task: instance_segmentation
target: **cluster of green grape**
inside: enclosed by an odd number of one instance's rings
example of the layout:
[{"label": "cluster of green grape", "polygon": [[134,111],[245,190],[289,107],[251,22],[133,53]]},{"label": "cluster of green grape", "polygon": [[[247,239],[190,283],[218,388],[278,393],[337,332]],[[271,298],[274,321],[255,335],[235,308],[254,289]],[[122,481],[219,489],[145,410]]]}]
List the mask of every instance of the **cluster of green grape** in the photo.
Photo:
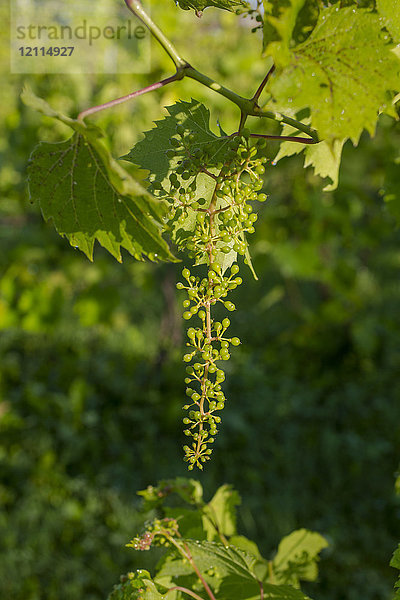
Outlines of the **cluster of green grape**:
[{"label": "cluster of green grape", "polygon": [[[192,439],[192,444],[184,446],[185,460],[189,463],[188,467],[191,471],[195,465],[201,469],[212,453],[211,445],[214,441],[221,418],[217,413],[224,408],[226,400],[221,384],[225,379],[224,370],[217,364],[230,359],[230,346],[237,346],[241,343],[238,337],[229,337],[226,333],[231,321],[226,317],[217,322],[212,315],[215,305],[220,304],[228,311],[235,311],[235,305],[227,298],[228,294],[242,283],[237,263],[231,265],[229,274],[221,268],[224,255],[245,255],[247,250],[246,235],[253,233],[257,216],[253,211],[252,201],[266,201],[266,195],[261,192],[265,158],[257,158],[257,147],[250,144],[250,133],[246,130],[228,139],[229,149],[224,155],[224,162],[210,166],[210,159],[206,150],[192,149],[193,134],[185,131],[182,125],[177,125],[177,136],[171,140],[175,155],[182,157],[176,172],[171,174],[169,196],[171,222],[184,223],[190,216],[194,217],[194,226],[189,235],[183,236],[179,243],[181,248],[189,251],[189,256],[195,259],[195,265],[206,263],[208,272],[202,277],[193,275],[187,267],[181,272],[185,281],[177,284],[177,289],[186,290],[187,298],[183,302],[183,319],[188,320],[195,316],[200,320],[200,326],[189,328],[187,332],[188,339],[184,361],[192,364],[187,366],[186,391],[189,401],[183,408],[189,412],[183,420],[186,427],[184,434]],[[200,173],[204,173],[213,180],[211,200],[207,201],[196,193],[197,178]]]}]

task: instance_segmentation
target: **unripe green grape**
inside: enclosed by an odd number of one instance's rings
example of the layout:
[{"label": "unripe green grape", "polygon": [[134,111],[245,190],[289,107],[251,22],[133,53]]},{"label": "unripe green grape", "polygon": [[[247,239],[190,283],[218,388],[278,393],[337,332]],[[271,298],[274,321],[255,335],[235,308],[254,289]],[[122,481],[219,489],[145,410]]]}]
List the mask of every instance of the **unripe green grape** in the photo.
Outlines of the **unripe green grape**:
[{"label": "unripe green grape", "polygon": [[221,382],[223,382],[225,380],[225,376],[224,372],[220,369],[218,369],[216,373],[216,381]]},{"label": "unripe green grape", "polygon": [[188,337],[190,338],[194,338],[196,334],[196,330],[192,327],[190,327],[187,332]]},{"label": "unripe green grape", "polygon": [[221,342],[221,348],[228,348],[229,346],[229,342],[225,340],[224,340],[222,341]]},{"label": "unripe green grape", "polygon": [[189,307],[191,303],[189,299],[188,301],[187,299],[182,302],[184,303],[182,303],[184,308],[188,308]]},{"label": "unripe green grape", "polygon": [[216,423],[220,423],[221,421],[221,417],[217,416],[215,416],[214,419]]},{"label": "unripe green grape", "polygon": [[230,320],[228,318],[224,318],[222,321],[222,326],[226,329],[228,328],[230,324]]},{"label": "unripe green grape", "polygon": [[183,431],[184,435],[189,436],[191,435],[191,431],[187,429]]},{"label": "unripe green grape", "polygon": [[238,265],[237,264],[233,264],[231,268],[231,274],[234,275],[238,273],[239,271],[240,270]]},{"label": "unripe green grape", "polygon": [[185,311],[183,314],[183,318],[186,320],[188,320],[192,317],[192,313],[189,311]]},{"label": "unripe green grape", "polygon": [[216,296],[220,296],[223,292],[224,291],[221,285],[216,285],[213,290],[215,295]]},{"label": "unripe green grape", "polygon": [[238,337],[235,337],[231,338],[231,343],[233,346],[237,346],[241,343],[239,338]]},{"label": "unripe green grape", "polygon": [[190,354],[186,354],[183,356],[183,360],[186,362],[190,362],[192,358],[192,355]]},{"label": "unripe green grape", "polygon": [[191,423],[191,420],[189,418],[185,417],[184,419],[183,417],[183,423],[187,425]]},{"label": "unripe green grape", "polygon": [[224,304],[225,308],[230,311],[234,311],[236,309],[235,305],[231,302],[229,301],[225,301]]},{"label": "unripe green grape", "polygon": [[191,397],[193,401],[193,402],[197,402],[200,398],[200,395],[196,392],[194,392]]},{"label": "unripe green grape", "polygon": [[262,164],[256,166],[255,171],[258,175],[261,175],[265,173],[265,168]]},{"label": "unripe green grape", "polygon": [[222,410],[224,407],[224,402],[218,402],[216,408],[218,410]]},{"label": "unripe green grape", "polygon": [[264,193],[260,193],[262,194],[258,194],[257,199],[257,200],[261,202],[265,202],[267,199],[267,195]]},{"label": "unripe green grape", "polygon": [[176,285],[177,290],[178,289],[182,289],[184,288],[184,284],[180,282],[179,281]]},{"label": "unripe green grape", "polygon": [[198,315],[201,320],[205,320],[206,316],[206,315],[205,311],[201,310],[200,310],[198,314]]}]

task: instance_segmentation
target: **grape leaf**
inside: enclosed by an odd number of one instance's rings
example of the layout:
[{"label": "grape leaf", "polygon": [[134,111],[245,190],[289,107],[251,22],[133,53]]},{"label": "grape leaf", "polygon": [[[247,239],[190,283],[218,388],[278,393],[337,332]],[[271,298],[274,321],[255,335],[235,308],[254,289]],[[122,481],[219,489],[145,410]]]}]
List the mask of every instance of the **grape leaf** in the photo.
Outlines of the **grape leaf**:
[{"label": "grape leaf", "polygon": [[[207,539],[211,541],[219,536],[218,531],[227,537],[236,534],[236,507],[240,502],[240,497],[237,491],[232,489],[232,485],[224,484],[217,491],[209,503],[203,508],[203,526],[207,534]],[[218,530],[217,531],[213,523],[217,524]]]},{"label": "grape leaf", "polygon": [[235,8],[241,6],[246,7],[246,2],[239,0],[177,0],[179,7],[184,10],[188,10],[192,9],[199,13],[208,7],[214,7],[227,10],[233,12]]},{"label": "grape leaf", "polygon": [[273,569],[276,577],[279,583],[287,583],[298,586],[299,580],[314,581],[317,577],[318,572],[317,567],[318,554],[324,548],[328,546],[327,541],[320,534],[303,529],[300,529],[283,538],[279,544],[278,551],[273,560]]},{"label": "grape leaf", "polygon": [[99,128],[69,118],[55,111],[44,101],[25,88],[21,98],[26,104],[48,116],[59,120],[75,131],[69,140],[58,143],[40,142],[31,155],[28,170],[29,193],[32,201],[38,201],[45,220],[52,220],[57,231],[68,239],[71,245],[80,249],[92,260],[94,244],[96,240],[118,260],[122,261],[121,252],[122,247],[138,260],[146,256],[153,260],[175,260],[166,243],[161,236],[161,225],[165,209],[162,202],[154,198],[115,161],[103,143],[103,133]]},{"label": "grape leaf", "polygon": [[229,138],[225,136],[217,136],[209,128],[210,112],[204,105],[193,98],[190,102],[180,101],[166,108],[169,114],[161,120],[155,122],[155,128],[149,131],[144,132],[144,139],[138,142],[123,159],[130,161],[142,168],[149,170],[150,189],[156,193],[160,185],[169,190],[169,183],[168,176],[171,172],[175,172],[178,164],[188,156],[183,150],[176,150],[173,157],[168,156],[167,151],[172,151],[171,139],[177,134],[177,126],[182,125],[185,129],[185,139],[190,137],[190,146],[192,154],[198,149],[207,152],[208,156],[207,167],[210,170],[225,161],[229,148]]},{"label": "grape leaf", "polygon": [[[323,141],[317,144],[308,145],[304,147],[300,144],[295,142],[285,141],[281,143],[279,150],[274,160],[275,163],[283,158],[304,152],[304,167],[312,166],[315,173],[323,178],[329,177],[331,182],[326,184],[323,190],[330,191],[335,190],[338,184],[342,150],[346,139],[336,139],[329,143]],[[290,135],[294,133],[291,127],[284,125],[282,132],[283,135]]]},{"label": "grape leaf", "polygon": [[[400,63],[382,33],[379,17],[365,10],[349,7],[340,9],[334,6],[321,10],[317,24],[306,41],[282,53],[282,43],[277,45],[274,41],[266,47],[265,54],[273,57],[277,69],[268,89],[272,96],[271,106],[276,110],[293,114],[305,108],[310,109],[312,126],[318,131],[320,137],[330,142],[335,139],[351,138],[355,144],[365,127],[373,136],[379,111],[393,112],[387,97],[387,91],[400,89]],[[287,45],[288,34],[286,30],[284,40]]]},{"label": "grape leaf", "polygon": [[383,18],[385,25],[393,39],[396,43],[400,42],[400,0],[377,0],[377,7],[378,11]]},{"label": "grape leaf", "polygon": [[223,579],[216,595],[217,600],[260,600],[260,584],[262,585],[263,591],[263,598],[266,600],[309,600],[309,598],[298,589],[285,585],[276,585],[265,582],[260,582],[256,580],[252,580],[236,575],[229,575]]},{"label": "grape leaf", "polygon": [[[216,598],[234,600],[255,600],[260,598],[260,583],[254,571],[255,566],[259,562],[257,558],[232,546],[226,546],[213,542],[184,540],[197,566],[202,571],[216,567],[222,579]],[[272,600],[307,600],[306,596],[299,590],[287,585],[275,585],[268,582],[262,582],[264,593],[264,598]]]}]

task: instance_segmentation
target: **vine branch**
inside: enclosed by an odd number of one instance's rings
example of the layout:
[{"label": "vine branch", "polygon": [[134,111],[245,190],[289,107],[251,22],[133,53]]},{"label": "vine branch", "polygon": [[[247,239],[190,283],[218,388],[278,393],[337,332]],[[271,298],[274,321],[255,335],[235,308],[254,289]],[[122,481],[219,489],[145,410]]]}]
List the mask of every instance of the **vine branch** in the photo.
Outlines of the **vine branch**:
[{"label": "vine branch", "polygon": [[[132,99],[148,92],[153,91],[169,83],[188,77],[195,80],[224,97],[236,105],[241,110],[241,127],[249,116],[255,116],[272,120],[289,125],[309,136],[312,141],[308,141],[308,139],[294,136],[271,136],[258,134],[258,137],[265,137],[271,139],[282,139],[304,143],[318,143],[320,140],[317,132],[307,125],[293,118],[278,112],[264,110],[259,107],[257,102],[269,78],[275,69],[274,64],[269,70],[252,98],[246,98],[220,84],[191,66],[185,59],[181,57],[176,48],[149,16],[145,10],[140,0],[124,0],[127,7],[144,24],[170,57],[176,68],[176,73],[172,76],[120,98],[111,101],[88,109],[79,114],[78,119],[81,120],[90,115]],[[257,133],[252,135],[257,138]]]}]

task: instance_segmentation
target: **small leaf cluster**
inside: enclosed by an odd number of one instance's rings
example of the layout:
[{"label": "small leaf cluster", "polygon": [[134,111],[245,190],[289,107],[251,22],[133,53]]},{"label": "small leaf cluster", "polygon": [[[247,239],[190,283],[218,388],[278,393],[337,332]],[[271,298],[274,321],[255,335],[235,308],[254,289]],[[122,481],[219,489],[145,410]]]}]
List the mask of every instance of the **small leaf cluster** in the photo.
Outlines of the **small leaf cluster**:
[{"label": "small leaf cluster", "polygon": [[[300,589],[300,581],[315,581],[318,575],[317,565],[320,551],[327,546],[327,542],[320,534],[302,529],[295,531],[283,538],[272,560],[264,559],[254,541],[237,534],[235,506],[241,502],[237,492],[228,485],[221,486],[207,504],[203,499],[202,486],[198,481],[182,478],[160,482],[159,486],[151,486],[139,494],[144,497],[146,509],[157,513],[157,517],[146,529],[146,533],[136,537],[127,545],[137,550],[144,550],[142,541],[148,533],[153,540],[158,535],[158,545],[164,546],[165,552],[159,561],[153,579],[144,571],[128,574],[120,585],[115,587],[109,600],[160,599],[175,591],[177,600],[189,596],[204,598],[228,598],[232,600],[251,600],[262,597],[280,600],[310,600]],[[128,584],[132,596],[118,596],[117,592]]]}]

